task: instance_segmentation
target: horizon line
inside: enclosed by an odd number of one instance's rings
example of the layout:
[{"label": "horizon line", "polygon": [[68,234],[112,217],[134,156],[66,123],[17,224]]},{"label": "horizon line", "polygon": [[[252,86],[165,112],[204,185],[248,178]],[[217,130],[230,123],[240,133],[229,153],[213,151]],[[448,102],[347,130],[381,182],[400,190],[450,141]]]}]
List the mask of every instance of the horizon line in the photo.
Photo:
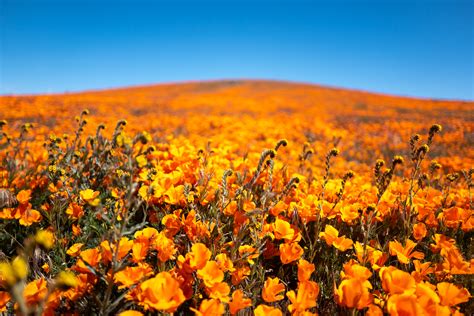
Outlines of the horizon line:
[{"label": "horizon line", "polygon": [[90,88],[74,90],[67,90],[60,92],[19,93],[0,93],[0,98],[7,97],[27,97],[50,96],[73,95],[78,95],[82,94],[121,90],[145,88],[151,88],[157,86],[176,85],[180,85],[200,83],[207,83],[233,81],[244,83],[247,82],[267,82],[282,83],[298,85],[304,85],[334,90],[340,90],[378,95],[382,96],[400,98],[435,101],[440,102],[453,102],[474,103],[474,99],[452,98],[417,96],[406,94],[399,94],[387,92],[376,91],[359,88],[339,86],[328,84],[294,80],[289,79],[247,78],[215,78],[211,79],[194,79],[174,81],[163,81],[151,83],[135,84],[96,88]]}]

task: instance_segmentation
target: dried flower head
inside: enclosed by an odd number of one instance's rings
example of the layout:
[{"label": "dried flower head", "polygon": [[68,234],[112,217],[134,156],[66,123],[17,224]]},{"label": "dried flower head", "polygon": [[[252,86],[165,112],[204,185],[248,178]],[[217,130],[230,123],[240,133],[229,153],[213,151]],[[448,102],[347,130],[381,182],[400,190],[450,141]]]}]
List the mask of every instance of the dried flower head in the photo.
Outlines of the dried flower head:
[{"label": "dried flower head", "polygon": [[288,141],[286,139],[282,139],[278,141],[275,147],[275,151],[277,151],[281,146],[286,147],[288,145]]},{"label": "dried flower head", "polygon": [[421,154],[422,155],[426,154],[429,150],[429,146],[426,144],[425,144],[421,146],[417,149],[417,155],[419,158]]},{"label": "dried flower head", "polygon": [[435,125],[432,125],[429,131],[429,134],[434,134],[442,131],[442,126],[438,124],[433,124]]},{"label": "dried flower head", "polygon": [[404,160],[405,159],[401,156],[398,155],[394,157],[393,160],[393,165],[402,164],[403,164]]}]

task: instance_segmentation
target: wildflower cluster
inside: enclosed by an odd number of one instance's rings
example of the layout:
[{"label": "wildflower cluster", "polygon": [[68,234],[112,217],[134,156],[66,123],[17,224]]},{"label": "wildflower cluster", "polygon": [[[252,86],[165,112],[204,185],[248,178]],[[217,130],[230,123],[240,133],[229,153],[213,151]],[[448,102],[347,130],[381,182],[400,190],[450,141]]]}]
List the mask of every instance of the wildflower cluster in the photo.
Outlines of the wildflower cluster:
[{"label": "wildflower cluster", "polygon": [[[278,84],[224,82],[212,84],[195,84],[46,97],[2,97],[0,103],[5,120],[0,121],[0,311],[23,314],[102,314],[139,315],[161,313],[208,315],[237,314],[274,315],[359,314],[378,315],[458,315],[473,312],[469,281],[473,274],[472,235],[474,221],[472,209],[472,148],[461,132],[473,130],[472,122],[452,113],[445,126],[428,124],[427,119],[436,119],[430,101],[400,99],[356,93],[346,94],[301,86],[288,87]],[[382,99],[394,105],[377,117],[386,119],[399,110],[400,120],[396,123],[378,122],[371,107]],[[68,117],[81,105],[91,106],[76,118],[76,126]],[[458,109],[456,104],[445,102],[438,109]],[[44,114],[47,108],[55,115]]]}]

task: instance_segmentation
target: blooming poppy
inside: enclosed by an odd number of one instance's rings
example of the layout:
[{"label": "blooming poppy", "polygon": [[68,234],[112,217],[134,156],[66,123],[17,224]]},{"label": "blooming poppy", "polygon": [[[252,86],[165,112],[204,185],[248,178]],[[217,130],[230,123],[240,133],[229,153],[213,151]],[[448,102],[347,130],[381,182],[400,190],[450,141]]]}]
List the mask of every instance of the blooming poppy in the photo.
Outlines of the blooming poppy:
[{"label": "blooming poppy", "polygon": [[281,244],[279,248],[280,252],[280,259],[283,264],[287,264],[289,263],[297,260],[303,255],[304,251],[301,247],[297,242],[293,242],[291,243],[287,243]]},{"label": "blooming poppy", "polygon": [[202,269],[210,258],[211,256],[211,251],[204,244],[200,243],[195,243],[191,248],[191,252],[190,252],[185,256],[190,259],[189,260],[190,267],[194,269]]},{"label": "blooming poppy", "polygon": [[283,315],[280,309],[279,309],[275,307],[262,304],[260,304],[255,308],[254,313],[255,316],[281,316]]},{"label": "blooming poppy", "polygon": [[301,258],[298,262],[298,281],[300,282],[309,281],[311,275],[315,270],[315,265]]},{"label": "blooming poppy", "polygon": [[228,303],[229,307],[229,312],[230,310],[231,315],[234,315],[239,311],[252,305],[252,303],[251,299],[245,297],[243,291],[239,289],[232,293],[232,299],[233,300]]},{"label": "blooming poppy", "polygon": [[409,239],[406,242],[405,247],[403,247],[401,243],[397,241],[390,241],[389,244],[389,249],[390,253],[392,256],[396,255],[399,262],[406,264],[410,263],[410,258],[423,259],[425,255],[421,252],[412,250],[416,247],[416,243],[415,243]]},{"label": "blooming poppy", "polygon": [[144,307],[166,312],[171,313],[175,312],[177,309],[186,299],[181,289],[177,280],[173,278],[169,272],[160,272],[154,277],[142,282],[138,289],[136,297],[140,305],[144,306]]},{"label": "blooming poppy", "polygon": [[471,297],[468,290],[465,288],[460,287],[448,282],[442,282],[437,284],[438,293],[441,299],[441,304],[447,306],[454,306],[468,301]]},{"label": "blooming poppy", "polygon": [[287,296],[291,303],[288,307],[289,312],[303,312],[308,309],[316,306],[317,298],[319,294],[320,288],[319,290],[319,286],[316,282],[310,281],[304,281],[298,283],[297,294],[293,290],[287,292]]},{"label": "blooming poppy", "polygon": [[224,306],[219,300],[215,299],[206,299],[201,302],[201,304],[199,310],[193,309],[195,308],[189,308],[196,313],[195,314],[195,315],[200,316],[216,316],[223,315],[225,312],[225,308]]},{"label": "blooming poppy", "polygon": [[283,299],[284,297],[281,293],[285,291],[285,287],[284,284],[280,283],[280,280],[276,277],[277,278],[272,278],[268,277],[264,284],[262,291],[262,297],[264,301],[269,303],[278,301]]},{"label": "blooming poppy", "polygon": [[224,278],[224,273],[219,267],[219,266],[216,261],[207,261],[204,267],[203,268],[198,270],[197,272],[197,276],[201,279],[202,279],[205,285],[209,288],[211,288],[218,283],[222,282]]}]

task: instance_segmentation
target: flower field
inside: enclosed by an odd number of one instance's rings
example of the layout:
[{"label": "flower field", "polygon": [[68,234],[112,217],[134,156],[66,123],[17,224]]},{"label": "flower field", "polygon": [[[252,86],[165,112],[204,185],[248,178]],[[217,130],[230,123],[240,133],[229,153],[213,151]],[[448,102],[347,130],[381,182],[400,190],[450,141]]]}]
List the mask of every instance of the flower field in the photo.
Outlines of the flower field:
[{"label": "flower field", "polygon": [[471,296],[474,279],[473,204],[474,184],[474,102],[412,99],[300,84],[262,81],[217,81],[153,86],[58,95],[0,96],[0,311],[25,315],[57,314],[144,315],[150,314],[203,315],[473,315],[474,305]]}]

